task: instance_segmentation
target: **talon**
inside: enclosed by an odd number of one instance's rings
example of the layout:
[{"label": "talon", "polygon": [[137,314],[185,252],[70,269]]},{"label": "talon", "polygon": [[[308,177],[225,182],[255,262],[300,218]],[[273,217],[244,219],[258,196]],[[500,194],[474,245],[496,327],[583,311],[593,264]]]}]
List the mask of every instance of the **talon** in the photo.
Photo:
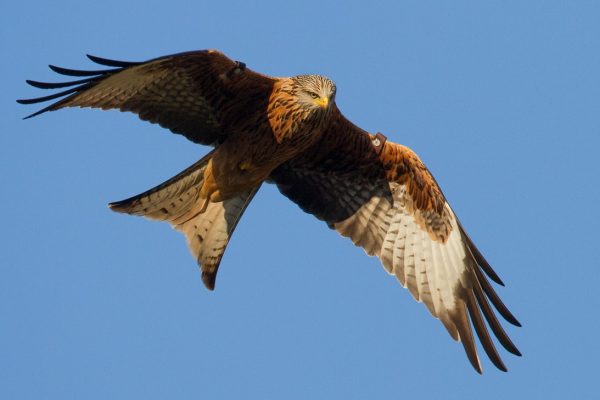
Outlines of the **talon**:
[{"label": "talon", "polygon": [[246,162],[241,162],[238,164],[238,168],[242,171],[248,171],[246,170],[250,169],[250,163]]}]

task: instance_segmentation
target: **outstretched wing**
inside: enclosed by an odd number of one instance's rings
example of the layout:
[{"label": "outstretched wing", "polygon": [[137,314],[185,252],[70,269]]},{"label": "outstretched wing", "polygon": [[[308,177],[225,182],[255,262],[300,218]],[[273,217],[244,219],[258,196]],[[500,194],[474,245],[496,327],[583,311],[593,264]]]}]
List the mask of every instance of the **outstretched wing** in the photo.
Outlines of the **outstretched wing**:
[{"label": "outstretched wing", "polygon": [[135,112],[141,119],[156,123],[199,144],[212,144],[223,139],[231,128],[231,115],[247,115],[265,110],[274,80],[270,78],[247,69],[243,63],[233,61],[218,51],[204,50],[166,56],[144,62],[124,62],[88,56],[94,62],[111,68],[102,70],[86,71],[50,66],[52,70],[62,75],[84,77],[73,81],[57,83],[47,83],[28,80],[29,85],[43,89],[68,89],[48,96],[17,101],[23,104],[37,103],[62,98],[58,101],[32,114],[26,118],[65,107],[90,107]]},{"label": "outstretched wing", "polygon": [[454,339],[462,342],[470,362],[478,372],[482,372],[470,323],[472,323],[485,351],[497,368],[507,371],[484,324],[484,316],[499,342],[510,352],[520,356],[519,351],[509,338],[491,308],[490,302],[505,319],[516,326],[521,325],[501,301],[482,272],[501,285],[501,281],[464,231],[434,179],[415,153],[403,146],[387,141],[380,150],[373,142],[376,138],[355,126],[340,114],[318,144],[300,156],[284,164],[274,171],[271,177],[282,193],[296,203],[305,211],[314,215],[364,249],[370,255],[379,257],[387,272],[396,276],[402,285],[408,289],[416,300],[425,304],[434,317],[439,318]]}]

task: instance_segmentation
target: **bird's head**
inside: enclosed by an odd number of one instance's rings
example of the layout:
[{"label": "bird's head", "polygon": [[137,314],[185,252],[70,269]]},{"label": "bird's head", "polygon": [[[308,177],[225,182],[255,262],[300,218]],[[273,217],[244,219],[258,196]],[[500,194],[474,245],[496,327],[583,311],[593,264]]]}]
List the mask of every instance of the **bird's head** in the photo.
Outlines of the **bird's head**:
[{"label": "bird's head", "polygon": [[331,109],[334,104],[336,91],[336,86],[329,78],[318,75],[299,75],[292,78],[294,95],[303,108],[313,111],[327,111]]}]

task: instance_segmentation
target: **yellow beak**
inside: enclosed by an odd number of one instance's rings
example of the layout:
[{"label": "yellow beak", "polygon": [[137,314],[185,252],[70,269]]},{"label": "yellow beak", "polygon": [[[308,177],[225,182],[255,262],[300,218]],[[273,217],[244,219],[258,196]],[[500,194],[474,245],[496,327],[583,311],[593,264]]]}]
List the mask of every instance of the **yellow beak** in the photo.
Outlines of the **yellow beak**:
[{"label": "yellow beak", "polygon": [[325,108],[327,107],[329,102],[329,98],[327,97],[321,97],[323,98],[315,99],[315,103],[320,106],[320,107]]}]

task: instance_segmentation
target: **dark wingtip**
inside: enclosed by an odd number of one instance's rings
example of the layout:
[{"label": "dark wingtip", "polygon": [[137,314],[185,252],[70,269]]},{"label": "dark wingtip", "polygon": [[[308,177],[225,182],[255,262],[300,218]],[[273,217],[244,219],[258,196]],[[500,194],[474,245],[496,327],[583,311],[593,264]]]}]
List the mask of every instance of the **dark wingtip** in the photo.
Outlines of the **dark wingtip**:
[{"label": "dark wingtip", "polygon": [[42,82],[31,80],[26,80],[26,83],[34,87],[42,89],[56,89],[83,84],[95,81],[99,79],[98,77],[94,78],[87,78],[79,80],[66,82],[56,82],[54,83]]},{"label": "dark wingtip", "polygon": [[26,120],[36,116],[37,115],[39,115],[39,113],[34,113],[22,118],[22,120]]},{"label": "dark wingtip", "polygon": [[[34,117],[41,114],[51,110],[48,108],[44,108],[44,109],[37,111],[27,116],[22,118],[22,120],[26,120]],[[30,104],[28,103],[24,103],[18,100],[16,101],[20,103],[21,104]]]},{"label": "dark wingtip", "polygon": [[[16,102],[20,104],[31,104],[25,99],[17,99]],[[34,113],[22,118],[22,120],[25,120],[34,117],[39,112],[35,112],[37,113]]]},{"label": "dark wingtip", "polygon": [[21,99],[17,100],[18,103],[23,104],[33,104],[37,103],[44,102],[68,95],[75,92],[80,91],[90,85],[85,84],[60,92],[51,95],[40,97],[29,99]]},{"label": "dark wingtip", "polygon": [[[29,99],[20,99],[16,101],[20,104],[33,104],[52,100],[69,95],[74,95],[91,87],[107,77],[122,70],[123,68],[141,63],[131,63],[109,60],[89,55],[88,56],[91,60],[99,64],[118,68],[88,71],[71,69],[60,67],[53,65],[49,65],[50,69],[58,74],[85,78],[83,79],[65,82],[42,82],[31,80],[26,80],[27,84],[40,89],[52,89],[69,88],[69,89],[46,96]],[[28,119],[36,116],[48,111],[52,111],[62,107],[73,96],[69,96],[34,113],[23,118]]]},{"label": "dark wingtip", "polygon": [[493,269],[478,249],[473,243],[469,237],[470,248],[476,260],[480,267],[490,279],[499,285],[504,287],[506,285],[499,276]]},{"label": "dark wingtip", "polygon": [[464,238],[466,238],[468,248],[480,267],[490,279],[501,286],[505,286],[504,282],[501,279],[484,257],[465,230],[459,220],[457,220],[460,230]]},{"label": "dark wingtip", "polygon": [[108,59],[88,54],[86,54],[87,58],[94,62],[95,63],[106,66],[113,67],[123,68],[141,64],[141,62],[131,62],[123,61]]},{"label": "dark wingtip", "polygon": [[26,82],[28,84],[34,87],[41,88],[45,88],[42,85],[43,83],[27,79]]},{"label": "dark wingtip", "polygon": [[496,278],[493,277],[488,274],[488,275],[494,282],[503,287],[505,287],[505,283],[496,275]]},{"label": "dark wingtip", "polygon": [[483,274],[483,272],[478,268],[474,268],[474,271],[481,286],[483,290],[489,299],[496,309],[502,316],[503,318],[514,326],[521,327],[520,322],[516,318],[504,304]]},{"label": "dark wingtip", "polygon": [[471,323],[475,330],[481,344],[489,358],[496,367],[498,369],[507,373],[507,369],[498,352],[493,342],[483,319],[483,317],[477,301],[475,292],[467,291],[467,309],[470,317]]},{"label": "dark wingtip", "polygon": [[53,65],[49,65],[49,68],[53,71],[59,74],[69,76],[91,76],[102,75],[108,73],[115,72],[115,69],[103,70],[97,70],[89,71],[77,70],[60,67]]},{"label": "dark wingtip", "polygon": [[[89,83],[85,83],[79,86],[57,93],[47,96],[40,97],[31,99],[19,99],[16,101],[20,104],[33,104],[47,101],[69,95],[76,92],[84,89],[90,86],[91,82]],[[60,107],[69,97],[65,98],[44,108],[24,118],[25,119],[31,118],[38,115],[48,111],[52,111]]]},{"label": "dark wingtip", "polygon": [[508,312],[504,313],[501,312],[501,314],[504,318],[507,321],[514,326],[518,327],[522,327],[522,325],[510,311],[506,310]]}]

